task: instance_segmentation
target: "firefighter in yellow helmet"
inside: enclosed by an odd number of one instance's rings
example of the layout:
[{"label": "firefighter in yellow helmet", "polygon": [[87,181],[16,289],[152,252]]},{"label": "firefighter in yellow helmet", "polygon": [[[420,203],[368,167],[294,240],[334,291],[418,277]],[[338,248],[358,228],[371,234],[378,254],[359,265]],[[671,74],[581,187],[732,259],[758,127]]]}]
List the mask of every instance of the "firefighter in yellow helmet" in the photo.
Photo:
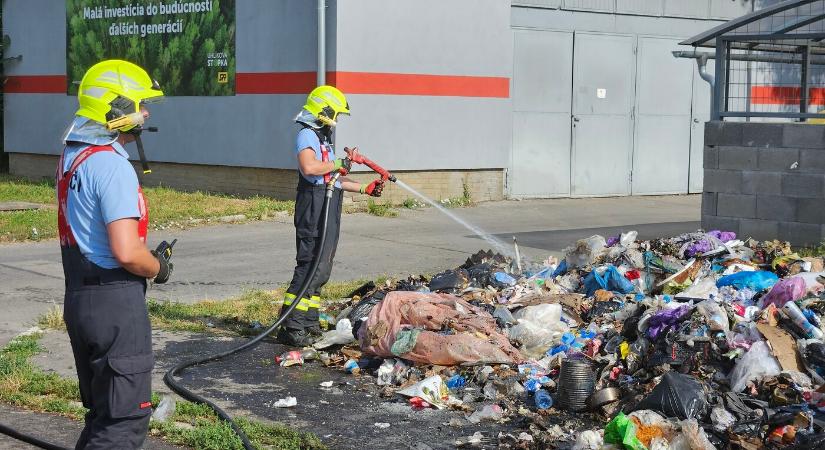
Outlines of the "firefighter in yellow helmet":
[{"label": "firefighter in yellow helmet", "polygon": [[146,435],[151,411],[151,373],[153,362],[150,324],[145,302],[147,279],[164,284],[172,274],[171,247],[164,242],[154,251],[147,250],[148,207],[124,145],[137,139],[148,116],[147,103],[161,99],[164,94],[143,68],[125,61],[108,60],[96,64],[87,71],[79,87],[78,99],[80,107],[63,138],[65,146],[57,170],[58,224],[65,281],[64,316],[74,355],[83,405],[89,410],[85,417],[85,426],[76,445],[77,449],[141,448]]},{"label": "firefighter in yellow helmet", "polygon": [[[375,197],[381,196],[384,182],[380,179],[366,185],[345,178],[351,166],[350,157],[358,154],[357,148],[336,152],[333,145],[333,131],[341,115],[350,115],[350,108],[345,96],[340,90],[330,86],[319,86],[309,94],[305,105],[295,119],[300,127],[297,135],[295,151],[299,170],[294,220],[297,252],[295,270],[284,300],[284,310],[295,301],[299,302],[292,314],[285,322],[278,334],[279,341],[287,345],[300,346],[310,345],[320,333],[319,314],[320,290],[329,279],[338,242],[343,195],[343,191],[358,192]],[[325,193],[325,186],[337,170],[342,174],[331,199],[326,241],[324,248],[318,248],[321,214]],[[320,252],[321,261],[304,299],[297,299],[296,295],[309,273],[311,262],[316,252]]]}]

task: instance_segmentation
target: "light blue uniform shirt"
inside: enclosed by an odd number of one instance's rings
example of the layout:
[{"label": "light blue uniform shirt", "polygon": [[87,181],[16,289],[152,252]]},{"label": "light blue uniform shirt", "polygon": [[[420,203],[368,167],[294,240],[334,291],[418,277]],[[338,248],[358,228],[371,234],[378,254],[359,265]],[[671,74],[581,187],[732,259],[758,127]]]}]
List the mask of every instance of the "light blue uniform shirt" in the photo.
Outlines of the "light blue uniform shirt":
[{"label": "light blue uniform shirt", "polygon": [[[111,144],[116,152],[100,152],[89,157],[78,168],[68,190],[68,209],[66,219],[82,254],[93,263],[105,269],[111,269],[120,267],[111,252],[106,225],[119,219],[140,217],[138,198],[138,181],[136,173],[128,160],[128,154],[120,144],[116,142]],[[64,173],[71,168],[72,163],[78,153],[89,145],[72,142],[64,150]]]},{"label": "light blue uniform shirt", "polygon": [[[315,151],[316,157],[320,162],[322,160],[321,143],[316,133],[309,128],[304,128],[299,131],[296,140],[296,148],[295,152],[296,156],[303,150],[307,148],[311,148]],[[300,174],[309,182],[316,185],[324,185],[324,176],[309,176],[302,173]],[[329,161],[335,161],[336,158],[333,145],[327,145],[328,155]],[[341,187],[339,180],[336,184],[337,189]]]}]

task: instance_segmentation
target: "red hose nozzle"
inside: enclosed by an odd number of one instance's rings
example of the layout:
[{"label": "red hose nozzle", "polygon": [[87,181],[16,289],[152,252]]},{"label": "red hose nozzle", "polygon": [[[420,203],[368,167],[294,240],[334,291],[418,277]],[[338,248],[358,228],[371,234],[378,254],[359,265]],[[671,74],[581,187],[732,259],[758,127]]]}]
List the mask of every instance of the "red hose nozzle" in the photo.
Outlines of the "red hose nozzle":
[{"label": "red hose nozzle", "polygon": [[382,180],[396,182],[396,177],[388,171],[369,159],[362,155],[359,154],[353,157],[350,157],[353,162],[367,166],[381,176]]}]

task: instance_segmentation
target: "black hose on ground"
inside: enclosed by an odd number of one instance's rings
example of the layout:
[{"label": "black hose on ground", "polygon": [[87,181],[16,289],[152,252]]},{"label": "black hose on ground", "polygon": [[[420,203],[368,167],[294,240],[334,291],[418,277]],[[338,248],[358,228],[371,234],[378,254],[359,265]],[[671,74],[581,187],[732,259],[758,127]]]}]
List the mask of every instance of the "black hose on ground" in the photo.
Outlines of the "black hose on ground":
[{"label": "black hose on ground", "polygon": [[[233,430],[240,438],[246,450],[255,450],[247,435],[227,413],[211,401],[186,389],[174,378],[177,374],[187,368],[222,359],[228,356],[242,352],[253,347],[274,331],[289,317],[300,302],[294,301],[278,320],[263,332],[246,343],[220,353],[183,362],[170,369],[164,376],[164,381],[169,388],[182,397],[190,401],[207,405],[223,420],[229,423]],[[322,250],[325,244],[330,203],[335,184],[338,178],[337,174],[327,186],[323,205],[322,220],[323,227],[321,231],[319,243],[307,276],[295,298],[300,299],[304,297],[320,263]],[[0,424],[0,433],[4,434],[21,441],[46,450],[70,450],[68,449],[36,438]]]},{"label": "black hose on ground", "polygon": [[[241,440],[246,450],[254,450],[255,448],[245,433],[229,415],[213,402],[201,396],[190,391],[184,387],[174,378],[178,373],[187,368],[222,359],[228,356],[242,352],[253,347],[275,330],[288,318],[300,302],[295,300],[274,324],[248,342],[220,353],[182,362],[171,369],[164,375],[164,381],[169,388],[182,397],[190,401],[207,405],[223,420],[229,423],[232,428]],[[303,299],[320,263],[322,250],[325,244],[330,203],[335,183],[338,178],[337,174],[327,186],[325,196],[322,213],[322,221],[323,227],[320,234],[320,239],[309,272],[296,296],[296,299]]]},{"label": "black hose on ground", "polygon": [[12,428],[0,424],[0,433],[4,434],[13,438],[14,439],[21,441],[42,449],[51,450],[69,450],[69,449],[37,438],[20,432]]}]

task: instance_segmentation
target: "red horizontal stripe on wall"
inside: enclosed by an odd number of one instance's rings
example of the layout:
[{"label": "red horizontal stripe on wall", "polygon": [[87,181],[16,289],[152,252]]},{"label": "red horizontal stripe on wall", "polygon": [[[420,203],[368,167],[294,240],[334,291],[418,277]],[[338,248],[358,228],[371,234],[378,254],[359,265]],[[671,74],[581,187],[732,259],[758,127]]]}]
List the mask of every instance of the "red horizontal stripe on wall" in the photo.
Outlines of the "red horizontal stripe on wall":
[{"label": "red horizontal stripe on wall", "polygon": [[3,92],[8,93],[66,93],[67,89],[67,77],[64,75],[23,75],[19,76],[12,76],[6,77],[3,87]]},{"label": "red horizontal stripe on wall", "polygon": [[353,72],[336,72],[331,74],[329,82],[346,93],[359,94],[441,96],[474,97],[508,98],[510,80],[505,77],[491,77],[412,74]]},{"label": "red horizontal stripe on wall", "polygon": [[[398,95],[439,96],[502,98],[509,98],[509,79],[505,77],[491,77],[359,72],[329,72],[327,76],[328,82],[349,94]],[[306,94],[315,87],[316,72],[265,72],[263,73],[236,73],[236,94]],[[66,75],[37,75],[35,76],[12,76],[7,79],[3,90],[8,93],[66,93]]]},{"label": "red horizontal stripe on wall", "polygon": [[[765,105],[791,105],[798,106],[800,102],[801,88],[797,87],[771,86],[755,86],[751,88],[751,103]],[[809,91],[809,104],[813,106],[825,106],[825,88],[811,88]]]},{"label": "red horizontal stripe on wall", "polygon": [[315,87],[316,79],[316,72],[267,72],[263,73],[236,73],[236,94],[307,94]]}]

